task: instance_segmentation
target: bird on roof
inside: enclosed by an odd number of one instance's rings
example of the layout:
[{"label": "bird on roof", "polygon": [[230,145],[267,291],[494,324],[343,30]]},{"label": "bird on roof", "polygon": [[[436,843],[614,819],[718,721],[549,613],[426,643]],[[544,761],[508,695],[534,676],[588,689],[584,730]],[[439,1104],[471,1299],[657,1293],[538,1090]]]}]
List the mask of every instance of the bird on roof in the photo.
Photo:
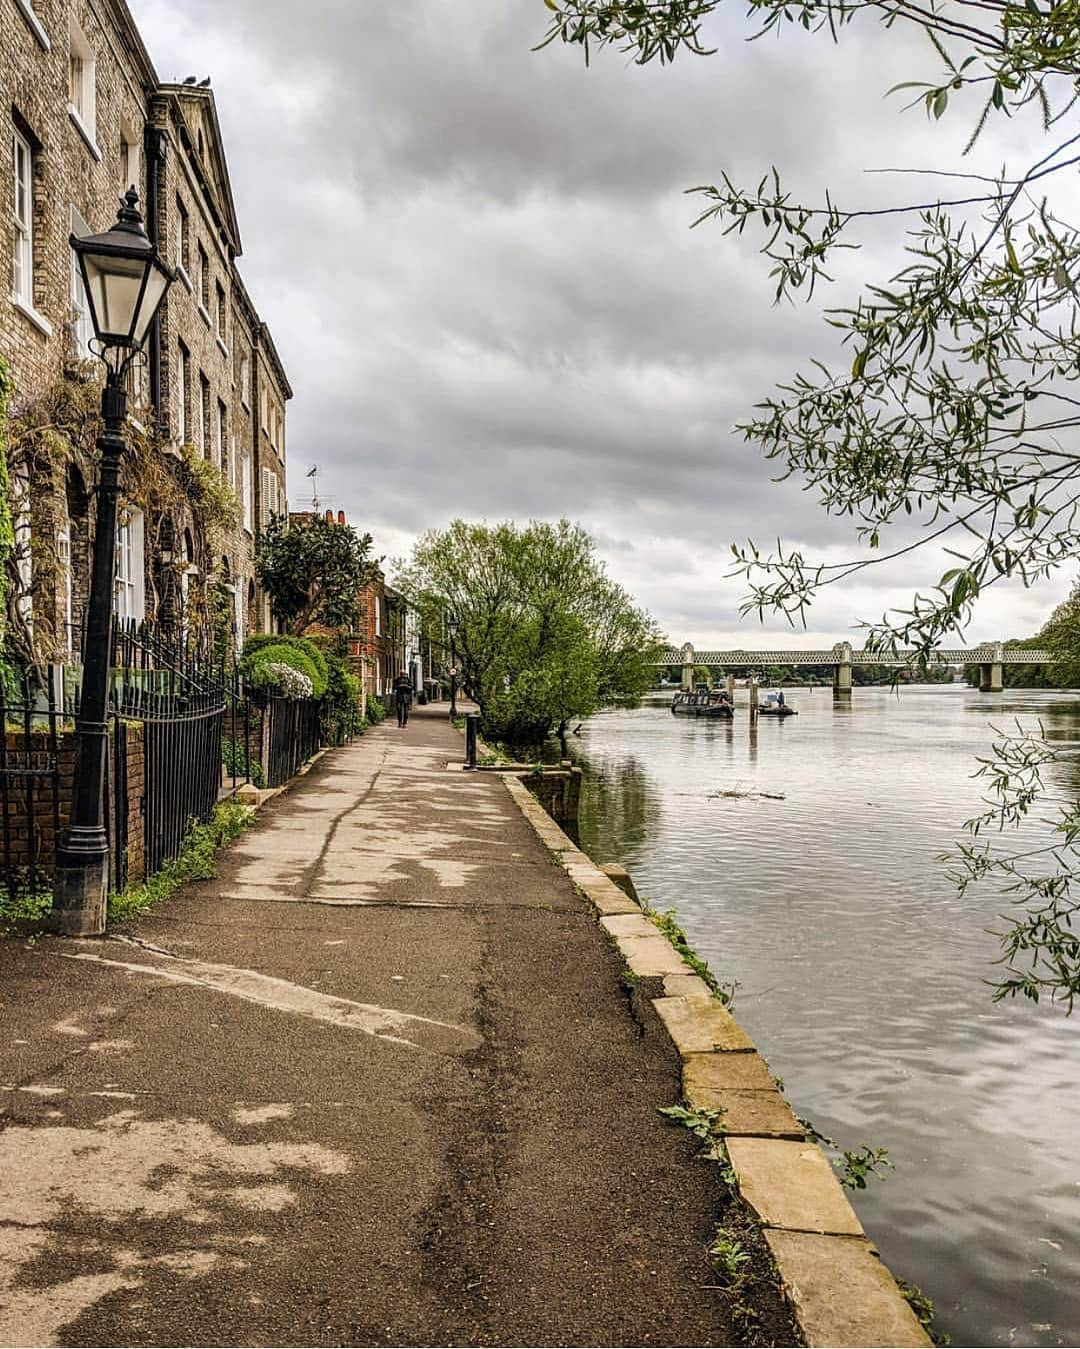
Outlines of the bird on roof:
[{"label": "bird on roof", "polygon": [[206,88],[210,86],[211,81],[211,77],[206,77],[205,79],[199,82],[197,87],[202,88]]},{"label": "bird on roof", "polygon": [[193,75],[190,75],[183,80],[183,85],[195,85],[197,77]]}]

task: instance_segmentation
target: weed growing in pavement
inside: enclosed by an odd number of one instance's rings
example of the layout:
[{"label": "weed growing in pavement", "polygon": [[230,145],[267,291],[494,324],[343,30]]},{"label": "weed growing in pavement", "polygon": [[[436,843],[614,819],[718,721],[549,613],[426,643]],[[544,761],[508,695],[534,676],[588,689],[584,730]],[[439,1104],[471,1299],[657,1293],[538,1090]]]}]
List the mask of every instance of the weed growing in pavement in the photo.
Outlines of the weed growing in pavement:
[{"label": "weed growing in pavement", "polygon": [[897,1283],[901,1294],[908,1303],[920,1324],[936,1345],[945,1347],[952,1344],[951,1335],[936,1328],[934,1323],[935,1313],[934,1303],[918,1286],[898,1278]]},{"label": "weed growing in pavement", "polygon": [[684,961],[706,984],[717,999],[727,1008],[731,1009],[738,984],[738,980],[718,981],[706,962],[692,948],[684,931],[677,921],[674,909],[661,912],[652,907],[644,898],[640,903],[643,912],[670,942]]},{"label": "weed growing in pavement", "polygon": [[13,895],[6,887],[0,887],[0,936],[3,936],[26,924],[37,924],[48,914],[52,906],[53,895],[51,889],[39,889],[32,891],[26,888],[16,888]]},{"label": "weed growing in pavement", "polygon": [[671,1120],[682,1125],[704,1141],[714,1143],[727,1131],[722,1120],[722,1112],[717,1110],[701,1109],[690,1109],[680,1106],[659,1107],[659,1113]]},{"label": "weed growing in pavement", "polygon": [[466,723],[464,717],[453,717],[452,723],[457,730],[464,731]]},{"label": "weed growing in pavement", "polygon": [[887,1149],[875,1148],[865,1145],[857,1149],[841,1149],[835,1140],[821,1133],[809,1120],[799,1117],[798,1121],[806,1131],[809,1140],[821,1144],[827,1148],[839,1152],[839,1156],[832,1157],[832,1165],[838,1171],[841,1184],[852,1190],[866,1189],[868,1178],[885,1179],[884,1170],[893,1168]]},{"label": "weed growing in pavement", "polygon": [[709,1248],[709,1257],[716,1272],[724,1277],[729,1284],[735,1285],[742,1281],[744,1274],[743,1267],[750,1262],[750,1254],[739,1240],[723,1226],[717,1226],[713,1241]]},{"label": "weed growing in pavement", "polygon": [[216,856],[222,847],[236,837],[253,822],[255,812],[250,807],[229,799],[217,805],[209,822],[195,825],[187,837],[178,856],[166,863],[158,873],[141,885],[130,887],[109,899],[109,919],[118,920],[130,918],[145,910],[170,898],[175,891],[189,881],[211,879],[216,873]]}]

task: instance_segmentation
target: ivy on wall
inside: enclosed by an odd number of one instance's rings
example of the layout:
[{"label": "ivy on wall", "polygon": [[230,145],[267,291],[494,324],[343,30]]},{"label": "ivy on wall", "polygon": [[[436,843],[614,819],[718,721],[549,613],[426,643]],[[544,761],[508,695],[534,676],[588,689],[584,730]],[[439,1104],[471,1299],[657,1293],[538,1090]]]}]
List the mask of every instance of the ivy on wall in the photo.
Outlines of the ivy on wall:
[{"label": "ivy on wall", "polygon": [[8,408],[11,390],[11,384],[6,363],[0,355],[0,673],[6,692],[10,691],[13,676],[6,649],[6,624],[7,604],[11,581],[10,574],[15,544],[14,525],[11,504],[10,477],[8,459]]}]

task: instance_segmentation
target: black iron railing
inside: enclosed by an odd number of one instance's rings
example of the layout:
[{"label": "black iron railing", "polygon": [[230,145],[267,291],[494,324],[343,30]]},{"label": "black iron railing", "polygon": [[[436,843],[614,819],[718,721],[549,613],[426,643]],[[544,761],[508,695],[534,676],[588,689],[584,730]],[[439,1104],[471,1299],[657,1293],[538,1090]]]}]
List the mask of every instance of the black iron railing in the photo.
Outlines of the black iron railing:
[{"label": "black iron railing", "polygon": [[321,703],[314,699],[288,699],[269,696],[263,706],[266,783],[267,787],[276,787],[288,781],[320,748]]},{"label": "black iron railing", "polygon": [[[110,693],[110,740],[105,801],[111,854],[110,882],[114,891],[153,875],[178,854],[194,822],[208,821],[220,797],[248,781],[260,787],[285,784],[325,744],[345,743],[355,731],[354,723],[328,714],[321,701],[249,695],[234,660],[205,639],[128,624],[116,624],[113,636]],[[52,667],[38,682],[23,680],[15,696],[0,685],[0,719],[5,729],[0,755],[0,883],[11,897],[45,894],[51,889],[56,847],[70,809],[74,759],[73,731],[81,684],[80,667]]]}]

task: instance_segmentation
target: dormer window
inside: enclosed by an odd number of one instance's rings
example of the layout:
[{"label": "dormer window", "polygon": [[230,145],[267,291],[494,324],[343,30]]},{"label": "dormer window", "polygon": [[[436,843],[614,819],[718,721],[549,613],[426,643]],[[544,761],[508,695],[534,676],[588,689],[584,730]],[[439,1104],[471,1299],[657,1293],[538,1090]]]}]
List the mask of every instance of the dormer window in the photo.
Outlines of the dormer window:
[{"label": "dormer window", "polygon": [[72,23],[70,28],[69,63],[69,113],[76,126],[95,158],[100,160],[101,156],[96,144],[96,57],[84,33],[76,24]]}]

